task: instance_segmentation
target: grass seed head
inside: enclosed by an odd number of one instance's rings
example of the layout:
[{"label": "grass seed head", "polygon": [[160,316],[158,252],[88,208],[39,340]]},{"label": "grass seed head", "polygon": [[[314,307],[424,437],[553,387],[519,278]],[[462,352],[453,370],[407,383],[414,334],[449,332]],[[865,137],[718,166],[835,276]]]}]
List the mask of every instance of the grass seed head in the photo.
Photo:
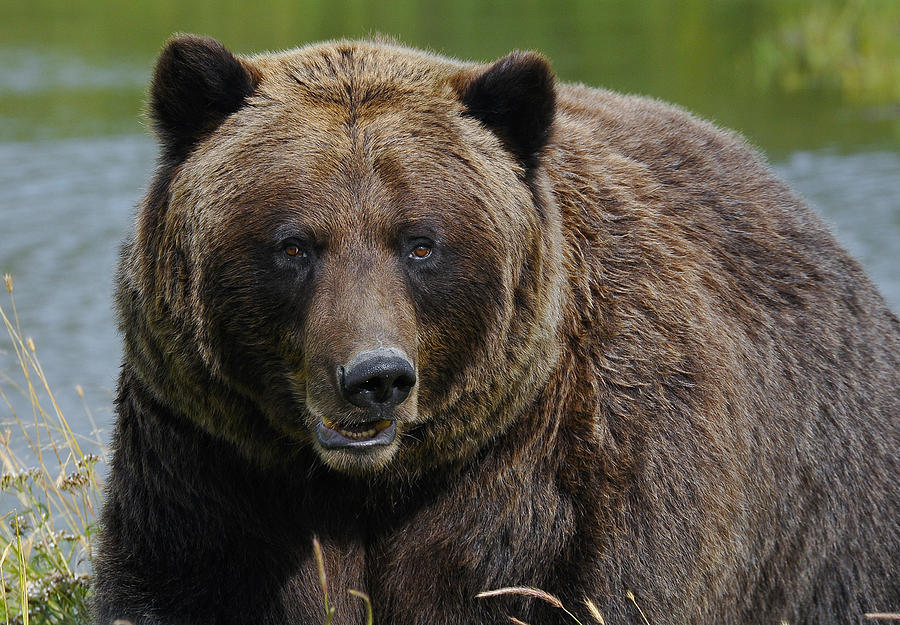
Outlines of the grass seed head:
[{"label": "grass seed head", "polygon": [[605,625],[605,620],[602,614],[594,603],[590,599],[586,599],[585,604],[589,611],[592,617],[601,625]]},{"label": "grass seed head", "polygon": [[529,587],[505,587],[499,589],[484,591],[477,594],[475,598],[484,598],[510,594],[520,595],[533,597],[541,599],[553,605],[558,608],[563,608],[563,604],[558,598],[551,594],[540,589]]}]

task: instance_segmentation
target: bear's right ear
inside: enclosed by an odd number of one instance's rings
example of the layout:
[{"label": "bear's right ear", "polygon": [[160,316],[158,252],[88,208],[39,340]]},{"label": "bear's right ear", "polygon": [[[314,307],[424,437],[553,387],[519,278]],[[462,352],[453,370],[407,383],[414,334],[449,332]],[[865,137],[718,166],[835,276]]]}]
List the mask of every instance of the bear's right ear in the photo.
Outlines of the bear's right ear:
[{"label": "bear's right ear", "polygon": [[549,139],[556,106],[555,77],[549,64],[542,56],[532,52],[513,52],[484,69],[477,70],[473,76],[467,72],[456,78],[456,88],[469,115],[479,120],[499,137],[509,151],[529,170],[537,164],[540,153]]},{"label": "bear's right ear", "polygon": [[243,106],[247,97],[254,92],[259,78],[250,66],[238,59],[214,38],[185,35],[171,39],[160,55],[155,68],[150,95],[150,114],[164,152],[169,158],[182,159],[199,140],[214,130],[228,116]]}]

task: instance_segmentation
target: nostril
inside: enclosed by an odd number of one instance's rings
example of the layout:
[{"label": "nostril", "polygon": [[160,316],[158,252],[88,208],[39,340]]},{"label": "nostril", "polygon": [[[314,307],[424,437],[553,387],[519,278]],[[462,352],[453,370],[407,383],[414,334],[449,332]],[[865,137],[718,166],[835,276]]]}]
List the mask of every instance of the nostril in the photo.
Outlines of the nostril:
[{"label": "nostril", "polygon": [[343,375],[339,376],[340,391],[345,400],[355,405],[366,408],[378,406],[392,406],[402,403],[409,395],[416,381],[415,373],[411,362],[397,349],[381,349],[361,353],[348,365],[342,369]]},{"label": "nostril", "polygon": [[382,393],[385,386],[384,381],[380,378],[371,378],[361,382],[358,386],[359,390],[372,392],[375,393]]},{"label": "nostril", "polygon": [[398,390],[409,392],[415,383],[415,376],[411,374],[406,376],[405,374],[398,377],[393,383],[393,387]]},{"label": "nostril", "polygon": [[390,389],[391,397],[397,405],[406,399],[415,383],[415,378],[414,374],[410,373],[409,374],[403,373],[394,380]]}]

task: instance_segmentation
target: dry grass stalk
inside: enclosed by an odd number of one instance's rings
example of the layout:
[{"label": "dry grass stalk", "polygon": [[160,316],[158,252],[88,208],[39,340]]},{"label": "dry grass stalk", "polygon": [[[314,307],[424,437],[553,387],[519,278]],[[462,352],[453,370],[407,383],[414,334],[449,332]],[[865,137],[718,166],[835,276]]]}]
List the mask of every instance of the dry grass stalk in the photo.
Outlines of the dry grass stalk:
[{"label": "dry grass stalk", "polygon": [[313,537],[313,548],[316,560],[318,574],[320,586],[322,590],[324,603],[325,615],[325,621],[324,625],[330,625],[334,616],[335,611],[335,607],[329,604],[327,584],[327,578],[324,561],[324,557],[320,542],[317,537]]},{"label": "dry grass stalk", "polygon": [[551,594],[536,588],[528,587],[506,587],[482,592],[476,594],[476,598],[485,598],[503,595],[511,594],[529,596],[541,599],[553,605],[558,608],[563,609],[563,604],[558,598]]},{"label": "dry grass stalk", "polygon": [[[578,625],[582,625],[579,619],[565,607],[559,598],[545,591],[531,587],[518,586],[516,587],[507,587],[481,592],[476,595],[476,598],[486,598],[512,594],[517,595],[528,596],[540,599],[563,611],[568,616]],[[514,619],[513,622],[521,622]]]},{"label": "dry grass stalk", "polygon": [[650,625],[649,621],[643,611],[637,603],[635,596],[631,590],[627,590],[626,593],[627,598],[630,599],[635,606],[639,613],[645,625]]}]

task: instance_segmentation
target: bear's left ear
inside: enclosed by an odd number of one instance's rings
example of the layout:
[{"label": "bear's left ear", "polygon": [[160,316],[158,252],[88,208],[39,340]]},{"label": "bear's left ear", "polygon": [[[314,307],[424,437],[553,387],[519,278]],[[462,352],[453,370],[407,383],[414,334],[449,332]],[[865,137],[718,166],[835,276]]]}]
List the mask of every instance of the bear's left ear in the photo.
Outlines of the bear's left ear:
[{"label": "bear's left ear", "polygon": [[177,159],[184,158],[195,143],[211,132],[228,116],[241,108],[257,86],[258,77],[249,64],[237,58],[215,39],[191,35],[181,35],[170,40],[160,55],[155,68],[150,94],[150,112],[162,147],[167,156]]},{"label": "bear's left ear", "polygon": [[540,152],[548,140],[555,111],[555,78],[548,61],[536,53],[516,51],[497,61],[481,72],[463,79],[458,87],[461,99],[469,114],[497,134],[507,148],[528,170],[536,166]]}]

